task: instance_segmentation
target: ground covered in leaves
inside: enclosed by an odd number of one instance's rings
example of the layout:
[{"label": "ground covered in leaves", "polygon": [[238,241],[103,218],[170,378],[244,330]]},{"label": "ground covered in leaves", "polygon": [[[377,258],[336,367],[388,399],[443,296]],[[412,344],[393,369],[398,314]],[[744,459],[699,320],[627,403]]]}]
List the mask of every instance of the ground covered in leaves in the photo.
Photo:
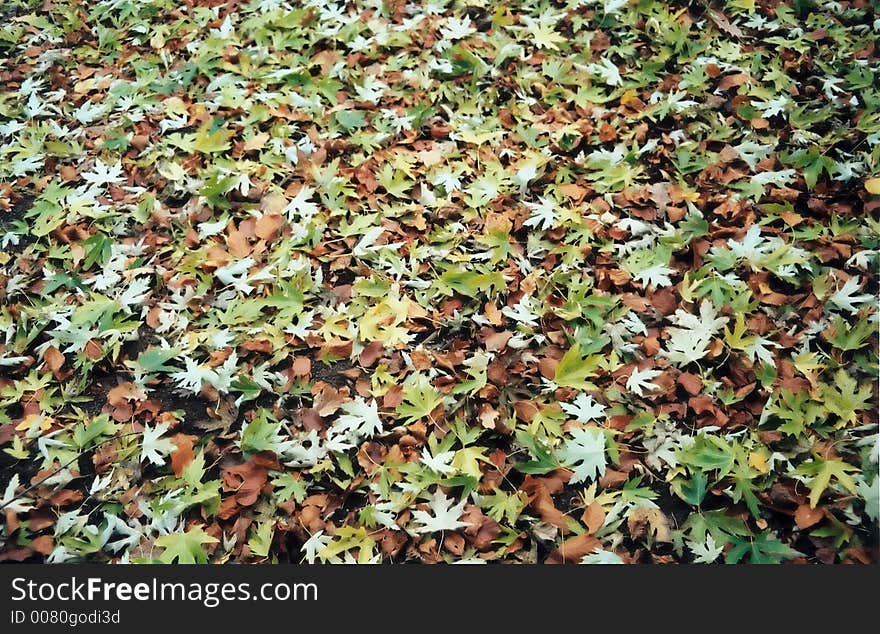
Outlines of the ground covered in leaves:
[{"label": "ground covered in leaves", "polygon": [[877,560],[878,480],[877,372],[880,121],[876,41],[880,23],[868,0],[538,1],[527,2],[207,0],[4,1],[0,55],[0,560],[122,562],[868,563]]}]

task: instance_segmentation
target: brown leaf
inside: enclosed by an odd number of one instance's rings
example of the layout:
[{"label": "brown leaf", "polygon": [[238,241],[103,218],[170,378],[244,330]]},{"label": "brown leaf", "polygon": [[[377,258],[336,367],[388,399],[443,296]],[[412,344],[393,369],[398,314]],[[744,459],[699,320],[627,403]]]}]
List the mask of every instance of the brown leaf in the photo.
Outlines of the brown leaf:
[{"label": "brown leaf", "polygon": [[534,417],[540,411],[538,406],[534,401],[526,400],[519,400],[514,403],[514,409],[518,417],[527,423],[531,422]]},{"label": "brown leaf", "polygon": [[262,149],[271,136],[265,132],[261,132],[248,139],[244,144],[243,148],[246,152],[256,150]]},{"label": "brown leaf", "polygon": [[687,372],[680,374],[677,380],[678,384],[682,386],[691,396],[697,396],[702,390],[702,381],[695,375]]},{"label": "brown leaf", "polygon": [[513,333],[507,330],[499,332],[494,332],[487,337],[486,336],[485,344],[486,350],[491,352],[503,350],[506,346]]},{"label": "brown leaf", "polygon": [[118,385],[110,390],[107,395],[107,401],[109,404],[117,407],[125,405],[130,401],[139,401],[147,398],[146,392],[131,382],[126,382]]},{"label": "brown leaf", "polygon": [[602,506],[594,501],[586,508],[580,520],[587,526],[588,534],[593,534],[597,532],[604,522],[606,515],[606,513]]},{"label": "brown leaf", "polygon": [[5,550],[0,550],[0,562],[5,561],[10,561],[21,562],[33,555],[34,551],[28,547],[18,547],[16,548],[8,548]]},{"label": "brown leaf", "polygon": [[[589,190],[579,185],[572,183],[568,184],[559,185],[558,189],[562,194],[573,199],[574,202],[579,203],[585,197]],[[613,135],[616,136],[616,131],[612,128]]]},{"label": "brown leaf", "polygon": [[545,561],[546,564],[577,564],[584,556],[589,554],[598,548],[601,549],[602,545],[598,539],[588,534],[583,534],[571,538],[567,540],[556,549],[552,551]]},{"label": "brown leaf", "polygon": [[311,371],[311,360],[305,356],[295,356],[291,368],[293,377],[306,377],[310,375]]},{"label": "brown leaf", "polygon": [[84,496],[82,491],[70,489],[62,489],[52,495],[49,499],[52,505],[61,507],[81,502]]},{"label": "brown leaf", "polygon": [[47,557],[54,549],[54,538],[50,535],[43,535],[31,540],[30,547],[35,551]]},{"label": "brown leaf", "polygon": [[740,86],[745,83],[752,81],[751,77],[749,75],[742,73],[731,75],[722,77],[718,84],[718,89],[725,92],[731,88]]},{"label": "brown leaf", "polygon": [[721,12],[715,9],[709,8],[709,16],[721,30],[737,38],[743,38],[743,31],[736,25],[730,22],[726,16]]},{"label": "brown leaf", "polygon": [[20,523],[17,512],[11,508],[4,509],[6,533],[7,535],[11,535],[17,531],[20,527]]},{"label": "brown leaf", "polygon": [[671,535],[668,520],[661,510],[657,508],[638,507],[631,510],[628,516],[627,523],[630,535],[635,539],[652,536],[654,541],[659,542],[671,542]]},{"label": "brown leaf", "polygon": [[65,357],[58,349],[53,346],[49,346],[44,353],[44,359],[47,366],[57,380],[63,380],[70,373],[62,373],[61,370],[65,362]]},{"label": "brown leaf", "polygon": [[283,216],[277,214],[264,214],[256,221],[255,232],[258,237],[269,242],[273,240],[277,237],[284,222]]},{"label": "brown leaf", "polygon": [[538,479],[528,476],[519,488],[528,494],[530,500],[529,505],[538,513],[542,520],[563,530],[568,530],[568,523],[565,515],[555,507],[550,493],[545,483]]},{"label": "brown leaf", "polygon": [[225,469],[222,474],[223,486],[223,491],[235,491],[235,501],[242,506],[252,506],[257,500],[263,487],[266,483],[268,478],[266,469],[258,466],[251,460],[240,465]]},{"label": "brown leaf", "polygon": [[384,351],[384,344],[380,341],[373,341],[366,345],[360,353],[358,359],[361,365],[365,367],[370,367],[374,364],[381,358]]},{"label": "brown leaf", "polygon": [[450,532],[444,535],[443,547],[451,553],[459,556],[463,554],[466,542],[463,536],[457,533]]},{"label": "brown leaf", "polygon": [[328,416],[336,412],[348,399],[348,388],[338,390],[333,386],[328,383],[319,381],[312,387],[313,401],[313,406],[318,412],[320,416]]},{"label": "brown leaf", "polygon": [[229,252],[236,257],[247,257],[251,252],[251,246],[246,236],[240,231],[235,230],[231,232],[227,238],[227,245]]},{"label": "brown leaf", "polygon": [[555,376],[556,370],[561,360],[547,356],[546,356],[540,359],[538,366],[541,375],[551,381]]},{"label": "brown leaf", "polygon": [[818,508],[812,508],[807,504],[801,504],[797,509],[794,516],[795,522],[800,529],[806,529],[816,524],[824,518],[824,513],[822,509]]},{"label": "brown leaf", "polygon": [[94,339],[89,339],[84,348],[84,352],[89,359],[93,361],[99,361],[103,356],[102,344]]},{"label": "brown leaf", "polygon": [[183,469],[191,463],[194,459],[193,446],[197,438],[195,436],[179,433],[172,437],[172,441],[176,447],[170,454],[172,468],[176,477],[181,477]]},{"label": "brown leaf", "polygon": [[477,550],[484,551],[492,547],[492,542],[497,539],[501,532],[500,525],[493,519],[487,516],[475,505],[468,505],[461,519],[461,521],[470,525],[463,530],[465,534],[469,539]]}]

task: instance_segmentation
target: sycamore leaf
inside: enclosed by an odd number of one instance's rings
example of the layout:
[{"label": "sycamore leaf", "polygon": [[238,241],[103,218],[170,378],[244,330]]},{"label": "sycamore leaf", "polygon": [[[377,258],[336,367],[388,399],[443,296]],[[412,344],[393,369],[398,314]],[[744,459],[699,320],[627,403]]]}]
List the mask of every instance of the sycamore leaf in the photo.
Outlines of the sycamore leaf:
[{"label": "sycamore leaf", "polygon": [[337,560],[338,555],[352,551],[358,551],[357,563],[366,564],[371,562],[376,543],[370,536],[364,527],[357,527],[345,526],[337,530],[335,534],[317,554],[324,561]]},{"label": "sycamore leaf", "polygon": [[644,390],[653,391],[661,388],[652,382],[651,380],[661,375],[663,371],[648,369],[641,370],[636,367],[628,378],[626,384],[627,389],[641,397],[644,396]]},{"label": "sycamore leaf", "polygon": [[830,296],[828,301],[840,309],[852,314],[857,313],[859,309],[858,305],[875,299],[875,297],[867,294],[855,295],[859,288],[860,276],[853,276],[847,280],[841,288],[837,290]]},{"label": "sycamore leaf", "polygon": [[592,355],[585,358],[581,356],[579,343],[575,342],[563,356],[555,370],[554,383],[562,387],[568,387],[585,390],[595,389],[595,385],[586,379],[594,376],[602,359],[601,355]]},{"label": "sycamore leaf", "polygon": [[852,494],[857,493],[857,486],[850,473],[858,472],[859,469],[838,459],[828,460],[821,458],[815,458],[810,462],[804,463],[794,472],[809,477],[807,484],[810,490],[809,500],[811,508],[815,508],[818,504],[823,493],[830,486],[831,478],[835,478],[837,482]]},{"label": "sycamore leaf", "polygon": [[487,448],[481,448],[477,446],[462,448],[456,452],[452,461],[452,466],[458,471],[466,474],[478,479],[483,475],[479,465],[480,462],[490,463],[489,459],[484,455]]},{"label": "sycamore leaf", "polygon": [[437,390],[426,378],[421,378],[418,382],[404,387],[403,400],[396,409],[397,413],[405,417],[405,423],[411,423],[429,415],[433,410],[443,403],[443,398]]},{"label": "sycamore leaf", "polygon": [[565,413],[581,422],[588,422],[591,420],[597,420],[604,419],[606,406],[595,402],[590,394],[580,393],[572,403],[561,402],[560,406]]},{"label": "sycamore leaf", "polygon": [[176,447],[174,443],[169,439],[162,439],[161,436],[169,429],[169,423],[163,422],[152,428],[145,424],[141,445],[141,451],[140,462],[148,460],[154,465],[161,466],[165,464],[165,459]]},{"label": "sycamore leaf", "polygon": [[697,361],[706,355],[712,338],[729,319],[725,317],[718,317],[714,306],[710,300],[706,299],[700,305],[700,312],[698,316],[686,312],[681,309],[677,309],[671,320],[680,327],[671,327],[666,329],[669,336],[667,343],[667,350],[662,353],[673,362],[682,365]]},{"label": "sycamore leaf", "polygon": [[829,411],[837,416],[843,421],[850,423],[857,421],[858,417],[857,412],[868,409],[872,394],[872,387],[867,383],[859,386],[855,378],[850,375],[846,370],[840,369],[835,373],[833,383],[829,384],[823,383],[821,387],[822,402]]},{"label": "sycamore leaf", "polygon": [[16,490],[19,485],[19,474],[15,473],[12,476],[7,485],[3,496],[0,500],[0,509],[7,510],[16,513],[23,513],[33,508],[32,503],[16,497]]},{"label": "sycamore leaf", "polygon": [[448,451],[438,452],[432,456],[427,447],[422,449],[420,456],[420,462],[436,472],[445,475],[450,475],[456,472],[456,467],[451,465],[456,453],[455,451]]},{"label": "sycamore leaf", "polygon": [[211,121],[207,121],[201,126],[195,136],[193,147],[195,151],[207,154],[219,153],[230,149],[231,145],[230,138],[235,135],[234,131],[220,127],[215,128]]},{"label": "sycamore leaf", "polygon": [[453,531],[470,525],[468,523],[460,521],[467,499],[463,499],[457,504],[453,506],[453,500],[447,497],[438,486],[434,492],[428,506],[430,512],[419,509],[412,511],[413,520],[422,525],[414,528],[416,534],[438,532],[449,530]]},{"label": "sycamore leaf", "polygon": [[218,543],[216,538],[205,533],[201,527],[195,526],[185,533],[172,533],[159,537],[155,541],[156,545],[166,549],[160,556],[160,561],[167,564],[175,563],[182,564],[204,564],[208,562],[208,556],[202,545]]},{"label": "sycamore leaf", "polygon": [[383,428],[383,423],[378,413],[377,404],[374,398],[368,404],[361,396],[356,396],[354,400],[344,403],[341,407],[346,413],[337,417],[334,426],[358,438],[371,437],[381,432]]},{"label": "sycamore leaf", "polygon": [[729,564],[736,564],[748,555],[748,562],[752,564],[776,564],[788,559],[796,558],[800,555],[797,551],[775,538],[770,531],[765,531],[756,536],[741,537],[736,535],[730,537],[733,546],[725,555],[725,562]]},{"label": "sycamore leaf", "polygon": [[704,542],[687,541],[688,547],[695,556],[694,563],[712,564],[723,552],[723,544],[717,545],[711,533],[707,533]]},{"label": "sycamore leaf", "polygon": [[605,432],[601,429],[596,427],[572,429],[571,437],[558,452],[561,463],[575,469],[570,482],[577,483],[604,475],[606,468],[606,462],[605,449],[607,440]]}]

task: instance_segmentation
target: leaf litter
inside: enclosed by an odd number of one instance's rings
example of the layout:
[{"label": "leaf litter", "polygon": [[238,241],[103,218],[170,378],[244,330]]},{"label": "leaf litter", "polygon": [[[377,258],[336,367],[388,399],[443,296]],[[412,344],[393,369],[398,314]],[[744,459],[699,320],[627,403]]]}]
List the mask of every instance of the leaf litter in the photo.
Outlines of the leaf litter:
[{"label": "leaf litter", "polygon": [[495,5],[448,1],[104,0],[77,2],[14,0],[0,28],[0,354],[0,560],[49,562],[566,563],[871,563],[877,560],[878,483],[877,294],[880,128],[875,11],[868,2],[549,0]]}]

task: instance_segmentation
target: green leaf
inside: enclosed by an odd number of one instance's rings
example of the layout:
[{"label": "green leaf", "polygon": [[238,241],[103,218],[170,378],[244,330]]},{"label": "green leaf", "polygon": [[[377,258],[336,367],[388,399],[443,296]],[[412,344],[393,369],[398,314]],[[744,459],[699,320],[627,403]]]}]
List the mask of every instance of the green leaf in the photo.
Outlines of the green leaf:
[{"label": "green leaf", "polygon": [[719,479],[728,473],[734,465],[734,456],[732,448],[721,438],[703,433],[697,437],[692,446],[678,453],[678,459],[684,464],[706,471],[719,470]]},{"label": "green leaf", "polygon": [[855,423],[858,419],[857,412],[868,409],[872,394],[872,388],[868,383],[858,387],[857,380],[842,368],[834,376],[834,384],[827,384],[823,383],[821,387],[822,401],[825,406],[831,413],[835,414],[845,423]]},{"label": "green leaf", "polygon": [[693,506],[700,506],[708,490],[708,479],[704,472],[700,471],[696,471],[690,479],[676,478],[671,484],[671,488],[675,494],[679,496],[684,501]]},{"label": "green leaf", "polygon": [[481,462],[490,463],[490,460],[484,455],[488,448],[475,446],[461,449],[456,452],[451,463],[458,471],[479,479],[482,475],[479,463]]},{"label": "green leaf", "polygon": [[416,383],[405,387],[403,393],[403,401],[396,407],[396,412],[405,417],[405,423],[411,423],[429,415],[433,410],[443,403],[443,398],[427,379],[423,378]]},{"label": "green leaf", "polygon": [[334,557],[342,553],[354,550],[358,551],[358,563],[368,563],[372,557],[376,544],[364,527],[357,527],[345,526],[337,530],[333,540],[317,554],[325,561]]},{"label": "green leaf", "polygon": [[729,564],[739,563],[744,557],[748,556],[748,562],[752,564],[776,564],[785,560],[802,556],[797,551],[780,541],[769,530],[752,537],[745,537],[733,536],[731,540],[733,547],[726,553],[725,562]]},{"label": "green leaf", "polygon": [[257,527],[253,532],[247,544],[251,554],[260,557],[268,557],[271,547],[274,534],[274,521],[263,521],[257,525]]},{"label": "green leaf", "polygon": [[177,371],[175,367],[166,365],[166,363],[180,355],[180,349],[164,349],[153,347],[141,353],[137,358],[134,364],[146,373]]},{"label": "green leaf", "polygon": [[341,126],[347,131],[361,128],[366,125],[366,121],[365,112],[360,110],[342,110],[336,112],[334,116],[337,122]]},{"label": "green leaf", "polygon": [[794,472],[803,475],[810,476],[807,486],[810,490],[809,500],[811,508],[815,508],[819,502],[822,494],[830,485],[831,477],[835,478],[839,484],[853,494],[857,493],[857,486],[850,473],[860,472],[859,469],[838,459],[828,460],[817,457],[811,462],[804,463]]},{"label": "green leaf", "polygon": [[284,473],[272,479],[272,484],[275,488],[275,493],[279,502],[285,502],[292,498],[298,503],[302,502],[305,499],[307,490],[305,482],[290,473]]},{"label": "green leaf", "polygon": [[111,436],[120,430],[123,425],[112,422],[107,414],[103,414],[96,417],[87,423],[81,422],[74,428],[73,439],[79,449],[83,449],[91,446],[94,441],[103,436]]},{"label": "green leaf", "polygon": [[218,543],[217,539],[205,533],[201,527],[195,526],[185,533],[172,533],[160,537],[155,540],[156,545],[165,549],[160,558],[160,562],[168,564],[174,563],[185,564],[204,564],[208,562],[208,556],[202,545]]},{"label": "green leaf", "polygon": [[227,151],[231,148],[231,144],[230,139],[235,133],[231,130],[220,127],[216,127],[212,122],[205,122],[199,129],[196,134],[192,147],[194,151],[200,152],[206,154],[214,154]]},{"label": "green leaf", "polygon": [[554,377],[554,382],[561,387],[567,387],[584,390],[590,390],[597,389],[595,385],[586,379],[594,376],[602,361],[602,355],[592,355],[585,358],[581,358],[580,344],[576,341],[564,355],[557,366]]}]

